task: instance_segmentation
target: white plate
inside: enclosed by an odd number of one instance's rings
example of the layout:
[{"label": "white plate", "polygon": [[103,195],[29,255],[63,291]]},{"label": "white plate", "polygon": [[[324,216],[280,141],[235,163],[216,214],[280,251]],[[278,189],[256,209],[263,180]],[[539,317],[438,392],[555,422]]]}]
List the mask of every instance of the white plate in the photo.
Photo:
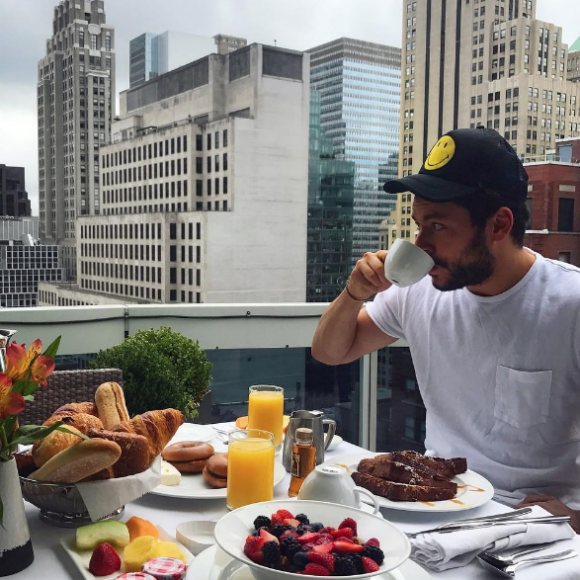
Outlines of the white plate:
[{"label": "white plate", "polygon": [[[254,580],[248,566],[231,558],[216,545],[199,554],[189,568],[186,580]],[[422,568],[409,559],[397,569],[373,578],[384,580],[431,580],[431,576]]]},{"label": "white plate", "polygon": [[168,445],[185,441],[208,442],[215,438],[219,434],[210,426],[187,423],[183,423],[178,429],[173,438],[169,441]]},{"label": "white plate", "polygon": [[[486,478],[471,470],[454,477],[451,481],[457,483],[459,488],[455,499],[451,500],[427,502],[416,502],[394,501],[376,495],[380,507],[397,510],[423,512],[451,512],[468,510],[482,506],[492,499],[494,492],[493,486]],[[339,464],[346,467],[352,472],[356,471],[358,464],[362,459],[379,455],[379,453],[365,452],[331,459],[324,463],[331,464]],[[363,501],[371,501],[360,495]]]},{"label": "white plate", "polygon": [[[88,568],[90,560],[93,550],[81,551],[76,551],[76,536],[73,534],[67,538],[60,540],[61,544],[85,580],[111,580],[123,573],[123,569],[117,571],[110,575],[97,577],[92,574]],[[161,527],[156,526],[160,534],[160,540],[175,542],[180,548],[187,561],[188,567],[191,567],[194,557],[189,550]],[[122,559],[122,549],[118,549],[118,552]],[[189,568],[187,578],[190,578]]]},{"label": "white plate", "polygon": [[[148,493],[162,496],[186,499],[226,499],[227,493],[227,488],[222,488],[218,489],[212,488],[206,483],[201,474],[182,474],[181,484],[174,486],[159,485]],[[274,466],[274,486],[278,485],[286,476],[286,472],[281,462],[275,461]]]},{"label": "white plate", "polygon": [[[352,508],[355,509],[359,509],[364,512],[372,514],[376,516],[384,519],[384,517],[380,511],[378,511],[375,515],[374,512],[374,507],[369,504],[365,503],[361,503],[361,504],[360,508]],[[294,498],[289,498],[288,497],[289,501],[299,499],[296,497],[292,497]],[[302,500],[305,501],[309,501],[307,500]]]}]

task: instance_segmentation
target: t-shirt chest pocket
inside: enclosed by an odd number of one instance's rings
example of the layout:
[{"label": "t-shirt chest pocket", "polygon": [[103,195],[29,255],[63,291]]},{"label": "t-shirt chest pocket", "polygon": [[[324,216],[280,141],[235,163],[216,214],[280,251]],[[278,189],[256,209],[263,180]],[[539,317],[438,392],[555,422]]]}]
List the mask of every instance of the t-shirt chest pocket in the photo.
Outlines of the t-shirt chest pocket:
[{"label": "t-shirt chest pocket", "polygon": [[517,370],[498,364],[496,374],[496,383],[494,417],[499,419],[517,428],[523,429],[546,423],[549,416],[549,409],[552,381],[552,371],[525,371]]}]

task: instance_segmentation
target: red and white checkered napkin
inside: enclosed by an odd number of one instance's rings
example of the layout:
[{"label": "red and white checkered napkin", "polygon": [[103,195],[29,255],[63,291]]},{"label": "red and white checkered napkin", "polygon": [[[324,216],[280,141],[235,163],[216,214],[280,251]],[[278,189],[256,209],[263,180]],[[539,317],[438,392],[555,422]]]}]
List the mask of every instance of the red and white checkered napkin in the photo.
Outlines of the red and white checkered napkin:
[{"label": "red and white checkered napkin", "polygon": [[142,570],[144,573],[149,574],[158,580],[181,580],[186,575],[187,566],[182,561],[175,558],[163,557],[159,557],[148,561],[143,566]]},{"label": "red and white checkered napkin", "polygon": [[138,573],[125,573],[117,576],[115,580],[155,580],[154,576],[144,573],[140,572]]}]

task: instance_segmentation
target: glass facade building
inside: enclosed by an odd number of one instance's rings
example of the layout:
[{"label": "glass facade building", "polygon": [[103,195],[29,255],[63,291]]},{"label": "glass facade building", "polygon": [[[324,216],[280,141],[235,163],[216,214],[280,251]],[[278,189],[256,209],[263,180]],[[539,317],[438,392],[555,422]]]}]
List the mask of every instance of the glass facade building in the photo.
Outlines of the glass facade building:
[{"label": "glass facade building", "polygon": [[325,136],[321,123],[321,94],[312,91],[310,104],[308,207],[307,282],[307,302],[328,302],[334,300],[343,289],[350,271],[350,258],[352,251],[355,162],[335,158],[332,140]]},{"label": "glass facade building", "polygon": [[158,42],[158,36],[151,33],[145,33],[130,41],[130,87],[132,88],[158,76],[159,72],[158,65],[158,50],[157,46]]},{"label": "glass facade building", "polygon": [[379,246],[378,226],[395,207],[396,196],[383,193],[382,186],[386,180],[397,177],[398,164],[400,108],[401,52],[399,48],[346,38],[342,38],[309,50],[311,61],[311,88],[321,95],[321,125],[325,134],[332,142],[335,158],[353,162],[355,166],[353,226],[351,265],[367,251],[376,251]]}]

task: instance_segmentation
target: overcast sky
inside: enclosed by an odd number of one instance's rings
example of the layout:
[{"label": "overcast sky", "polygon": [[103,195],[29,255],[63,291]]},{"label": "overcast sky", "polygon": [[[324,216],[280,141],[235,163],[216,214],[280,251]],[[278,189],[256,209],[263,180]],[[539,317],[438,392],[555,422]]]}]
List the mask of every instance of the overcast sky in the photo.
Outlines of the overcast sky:
[{"label": "overcast sky", "polygon": [[[115,27],[117,62],[117,90],[122,91],[128,87],[128,55],[129,41],[143,32],[160,32],[175,30],[210,36],[221,33],[244,37],[250,42],[260,42],[295,49],[304,50],[339,37],[346,36],[401,47],[401,15],[403,0],[105,0],[106,20]],[[0,163],[25,167],[28,191],[33,204],[33,213],[37,214],[38,192],[36,86],[37,62],[45,53],[45,41],[51,35],[54,0],[0,0],[0,22],[3,30],[0,36]],[[538,18],[553,22],[563,27],[564,41],[570,44],[580,35],[580,0],[538,0]]]}]

